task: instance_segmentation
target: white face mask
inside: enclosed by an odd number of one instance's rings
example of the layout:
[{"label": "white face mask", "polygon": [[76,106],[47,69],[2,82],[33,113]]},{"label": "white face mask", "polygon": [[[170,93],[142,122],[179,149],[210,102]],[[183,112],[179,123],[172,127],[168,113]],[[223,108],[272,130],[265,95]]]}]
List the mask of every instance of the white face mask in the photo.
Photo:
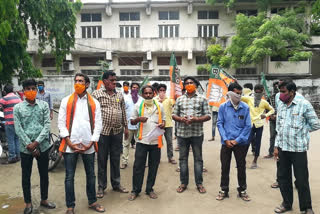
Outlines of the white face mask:
[{"label": "white face mask", "polygon": [[232,91],[230,91],[227,93],[227,97],[229,101],[230,100],[233,106],[236,107],[238,106],[241,100],[241,95],[238,94]]}]

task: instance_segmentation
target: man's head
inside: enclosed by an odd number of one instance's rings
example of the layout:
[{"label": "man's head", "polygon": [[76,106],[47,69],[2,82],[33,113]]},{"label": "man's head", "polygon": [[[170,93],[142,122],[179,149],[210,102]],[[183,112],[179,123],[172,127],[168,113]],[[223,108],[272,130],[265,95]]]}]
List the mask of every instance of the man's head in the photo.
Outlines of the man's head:
[{"label": "man's head", "polygon": [[253,84],[251,83],[246,83],[245,85],[244,83],[244,88],[249,88],[247,89],[253,90]]},{"label": "man's head", "polygon": [[284,80],[279,84],[280,94],[280,100],[285,103],[290,103],[292,101],[295,96],[297,88],[295,83],[293,81],[289,80]]},{"label": "man's head", "polygon": [[273,84],[273,93],[275,94],[279,92],[279,86],[278,88],[279,84],[279,81],[274,81]]},{"label": "man's head", "polygon": [[139,83],[133,82],[132,82],[130,87],[131,91],[137,90],[137,92],[140,88],[140,87]]},{"label": "man's head", "polygon": [[24,81],[23,81],[22,85],[23,87],[23,91],[25,96],[28,101],[34,101],[36,97],[37,93],[37,82],[33,79],[28,79]]},{"label": "man's head", "polygon": [[143,86],[141,91],[142,93],[142,97],[146,100],[148,100],[153,99],[155,91],[155,90],[152,86],[148,85],[144,85],[146,86]]},{"label": "man's head", "polygon": [[239,95],[243,94],[242,93],[242,89],[241,85],[237,84],[239,83],[233,82],[235,83],[231,83],[228,87],[228,91],[231,91]]},{"label": "man's head", "polygon": [[166,92],[167,88],[168,87],[164,84],[159,84],[158,89],[159,94],[162,90],[162,92]]},{"label": "man's head", "polygon": [[129,89],[129,84],[130,86],[129,82],[125,81],[124,83],[123,81],[123,89],[125,93],[128,93]]},{"label": "man's head", "polygon": [[158,93],[157,89],[159,85],[160,84],[156,82],[152,84],[152,88],[153,87],[156,94]]},{"label": "man's head", "polygon": [[115,73],[111,71],[108,71],[104,73],[102,79],[103,82],[107,91],[111,91],[115,89],[116,85],[116,79],[117,81],[116,75]]},{"label": "man's head", "polygon": [[194,93],[199,84],[199,82],[193,77],[189,76],[185,78],[184,77],[184,81],[183,83],[184,87],[186,90],[188,94],[190,94]]},{"label": "man's head", "polygon": [[37,82],[38,89],[40,92],[44,91],[44,81],[40,80]]},{"label": "man's head", "polygon": [[89,86],[90,84],[90,80],[88,76],[84,74],[80,73],[76,73],[74,79],[74,86],[75,92],[79,95],[84,93]]},{"label": "man's head", "polygon": [[264,89],[263,85],[259,84],[256,84],[254,87],[254,92],[257,93],[263,93]]},{"label": "man's head", "polygon": [[4,90],[6,94],[12,93],[13,91],[13,85],[9,84],[8,84],[4,86]]}]

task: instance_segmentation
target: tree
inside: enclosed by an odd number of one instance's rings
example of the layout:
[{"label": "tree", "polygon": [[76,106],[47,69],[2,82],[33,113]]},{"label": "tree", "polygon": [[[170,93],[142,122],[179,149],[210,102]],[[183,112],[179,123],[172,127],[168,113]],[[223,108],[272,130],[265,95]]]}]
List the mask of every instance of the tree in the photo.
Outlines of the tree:
[{"label": "tree", "polygon": [[[315,29],[319,24],[320,0],[318,0],[311,4],[312,8],[312,15],[309,11],[303,7],[293,8],[285,10],[282,14],[277,14],[270,17],[264,9],[266,5],[259,7],[260,11],[257,16],[246,16],[242,14],[237,14],[235,22],[236,34],[232,38],[231,45],[223,51],[220,50],[215,52],[211,50],[219,50],[216,44],[209,46],[207,50],[207,55],[211,60],[216,59],[215,64],[225,68],[231,67],[236,68],[242,65],[255,64],[261,63],[267,56],[284,58],[294,62],[312,58],[312,50],[320,47],[320,45],[310,44],[311,39],[310,28],[311,24],[306,24],[310,19]],[[234,1],[225,1],[227,6],[234,4]],[[304,6],[306,5],[301,3],[299,4]],[[263,1],[270,3],[271,1]],[[305,4],[309,5],[310,7],[310,3]]]},{"label": "tree", "polygon": [[51,53],[56,59],[56,64],[57,70],[60,70],[64,58],[66,54],[70,53],[70,49],[74,46],[75,38],[76,14],[81,10],[81,2],[72,3],[67,0],[0,0],[0,7],[0,84],[10,82],[14,74],[18,74],[19,82],[30,77],[42,77],[41,71],[33,66],[31,56],[26,52],[29,36],[29,28],[37,36],[40,55],[49,46],[51,49]]}]

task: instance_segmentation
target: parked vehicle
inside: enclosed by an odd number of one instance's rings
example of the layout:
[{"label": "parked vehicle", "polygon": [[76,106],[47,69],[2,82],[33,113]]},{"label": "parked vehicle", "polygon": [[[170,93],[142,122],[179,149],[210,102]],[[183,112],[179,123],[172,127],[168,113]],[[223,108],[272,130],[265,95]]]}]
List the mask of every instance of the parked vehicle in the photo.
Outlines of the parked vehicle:
[{"label": "parked vehicle", "polygon": [[62,157],[59,152],[59,148],[61,140],[56,134],[52,133],[50,133],[50,139],[51,147],[49,151],[49,163],[48,170],[51,171],[55,168],[56,168],[60,161]]}]

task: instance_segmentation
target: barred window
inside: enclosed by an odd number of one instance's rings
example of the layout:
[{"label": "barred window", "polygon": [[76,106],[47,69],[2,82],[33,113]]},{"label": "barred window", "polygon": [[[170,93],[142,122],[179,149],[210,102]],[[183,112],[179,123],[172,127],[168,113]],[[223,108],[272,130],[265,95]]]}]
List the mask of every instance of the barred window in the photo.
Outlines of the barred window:
[{"label": "barred window", "polygon": [[198,37],[209,38],[214,37],[218,37],[218,25],[204,25],[200,24],[202,25],[198,25]]},{"label": "barred window", "polygon": [[101,22],[102,20],[101,13],[82,13],[81,16],[81,22]]},{"label": "barred window", "polygon": [[139,21],[140,19],[140,13],[138,12],[121,12],[120,11],[119,16],[120,21]]},{"label": "barred window", "polygon": [[120,38],[140,38],[140,26],[128,25],[121,25],[120,28]]},{"label": "barred window", "polygon": [[55,58],[44,58],[42,61],[42,67],[55,67],[56,66],[56,62]]},{"label": "barred window", "polygon": [[159,38],[170,38],[179,37],[179,25],[159,25]]},{"label": "barred window", "polygon": [[159,20],[179,20],[179,11],[159,11]]},{"label": "barred window", "polygon": [[258,12],[257,10],[237,10],[236,12],[237,14],[241,13],[247,16],[257,16]]},{"label": "barred window", "polygon": [[143,62],[143,57],[119,57],[118,60],[119,66],[141,66],[142,60]]},{"label": "barred window", "polygon": [[219,11],[198,11],[198,19],[219,19]]},{"label": "barred window", "polygon": [[141,70],[129,69],[120,69],[120,74],[124,76],[140,76],[141,74]]},{"label": "barred window", "polygon": [[81,27],[82,31],[82,38],[102,38],[102,26],[83,26]]}]

